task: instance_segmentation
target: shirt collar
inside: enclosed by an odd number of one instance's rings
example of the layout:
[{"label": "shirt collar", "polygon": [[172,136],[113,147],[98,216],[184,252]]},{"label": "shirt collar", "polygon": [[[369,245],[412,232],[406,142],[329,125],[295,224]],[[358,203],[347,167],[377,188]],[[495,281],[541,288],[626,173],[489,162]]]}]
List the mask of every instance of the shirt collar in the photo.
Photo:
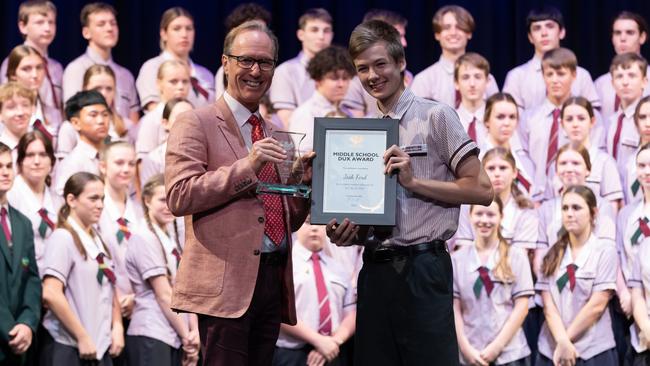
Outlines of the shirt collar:
[{"label": "shirt collar", "polygon": [[455,64],[452,61],[445,58],[441,55],[438,62],[439,62],[445,72],[450,75],[453,75],[454,71]]},{"label": "shirt collar", "polygon": [[12,136],[7,129],[4,129],[0,134],[0,142],[1,142],[9,147],[12,151],[15,150],[19,141]]},{"label": "shirt collar", "polygon": [[98,53],[89,46],[88,45],[86,52],[87,55],[94,63],[104,65],[110,65],[114,62],[111,55],[108,60],[104,60]]},{"label": "shirt collar", "polygon": [[107,254],[102,243],[98,240],[97,233],[93,229],[93,237],[85,230],[82,227],[74,218],[68,217],[67,221],[70,226],[77,234],[86,252],[90,258],[96,259],[99,253],[103,253],[106,257]]},{"label": "shirt collar", "polygon": [[307,56],[303,51],[300,51],[297,57],[298,60],[300,64],[306,68],[310,60]]},{"label": "shirt collar", "polygon": [[531,67],[536,71],[540,72],[542,68],[541,59],[536,57],[537,56],[533,56],[533,58],[528,62]]},{"label": "shirt collar", "polygon": [[105,188],[104,209],[107,213],[112,222],[114,222],[119,218],[123,217],[130,223],[135,223],[137,220],[137,218],[133,204],[127,197],[124,214],[121,215],[116,204],[109,194],[108,189],[109,188]]},{"label": "shirt collar", "polygon": [[81,152],[82,155],[92,160],[97,160],[98,158],[98,152],[93,146],[81,139],[79,139],[77,143],[76,149]]},{"label": "shirt collar", "polygon": [[475,117],[477,120],[477,122],[483,123],[484,121],[485,104],[474,112],[473,113],[466,109],[464,105],[461,103],[457,109],[457,114],[461,115],[471,122],[471,120]]},{"label": "shirt collar", "polygon": [[596,239],[594,234],[592,232],[586,243],[584,245],[575,261],[573,259],[571,248],[569,244],[568,244],[561,262],[560,268],[564,271],[569,264],[574,263],[579,269],[583,268],[587,260],[590,256],[593,248],[596,243]]},{"label": "shirt collar", "polygon": [[556,109],[560,109],[561,108],[556,106],[547,98],[545,98],[544,101],[541,106],[542,110],[544,116],[552,116],[553,111]]},{"label": "shirt collar", "polygon": [[152,225],[154,232],[161,242],[164,248],[166,253],[171,254],[174,248],[176,250],[176,246],[172,238],[171,238],[157,225],[152,223]]},{"label": "shirt collar", "polygon": [[626,108],[623,112],[624,113],[626,118],[631,119],[633,118],[635,110],[640,100],[641,99],[637,99],[637,100]]},{"label": "shirt collar", "polygon": [[[235,120],[240,127],[245,125],[252,114],[249,109],[244,106],[238,101],[234,98],[233,98],[227,91],[223,93],[224,99],[228,107],[231,111]],[[263,120],[259,114],[259,110],[253,113],[261,120]]]},{"label": "shirt collar", "polygon": [[[306,248],[303,244],[296,240],[297,245],[295,245],[292,247],[297,258],[305,262],[309,262],[314,252],[313,252]],[[316,253],[319,254],[320,260],[321,262],[325,263],[328,257],[325,254],[323,250]]]},{"label": "shirt collar", "polygon": [[[478,252],[474,243],[470,245],[469,252],[468,272],[472,273],[477,271],[482,266]],[[498,244],[497,247],[492,250],[485,265],[489,271],[492,271],[499,259]]]},{"label": "shirt collar", "polygon": [[406,112],[414,99],[415,99],[415,95],[409,88],[405,88],[398,100],[388,112],[388,113],[382,115],[380,111],[380,118],[386,118],[386,116],[396,119],[401,120],[403,116]]},{"label": "shirt collar", "polygon": [[326,97],[316,90],[312,95],[314,104],[313,104],[317,111],[323,111],[326,113],[317,113],[320,114],[325,115],[330,112],[336,110],[336,106],[329,101]]},{"label": "shirt collar", "polygon": [[32,192],[30,187],[27,184],[22,176],[23,175],[17,175],[14,181],[12,189],[16,190],[21,198],[26,203],[29,210],[33,212],[36,212],[42,208],[45,208],[49,214],[56,214],[56,209],[55,209],[51,194],[48,188],[49,187],[45,187],[43,194],[43,202],[38,202],[36,195]]}]

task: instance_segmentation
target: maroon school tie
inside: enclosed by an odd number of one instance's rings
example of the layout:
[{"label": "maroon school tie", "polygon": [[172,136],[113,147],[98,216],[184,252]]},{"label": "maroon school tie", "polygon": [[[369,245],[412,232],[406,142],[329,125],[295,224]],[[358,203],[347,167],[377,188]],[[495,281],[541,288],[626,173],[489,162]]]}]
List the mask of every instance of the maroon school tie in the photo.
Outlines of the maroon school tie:
[{"label": "maroon school tie", "polygon": [[55,229],[55,225],[53,221],[49,218],[47,210],[45,208],[41,208],[38,212],[39,216],[41,217],[41,221],[38,228],[39,233],[42,238],[45,238],[47,233],[48,227],[51,231]]},{"label": "maroon school tie", "polygon": [[470,138],[475,142],[477,141],[476,132],[476,128],[477,120],[475,116],[474,116],[472,120],[468,126],[468,128],[467,132]]},{"label": "maroon school tie", "polygon": [[522,184],[527,192],[530,192],[531,183],[524,177],[519,169],[517,169],[517,173],[516,180],[521,184]]},{"label": "maroon school tie", "polygon": [[6,240],[8,246],[11,247],[12,245],[12,240],[11,233],[7,219],[7,217],[8,213],[6,208],[2,207],[0,211],[0,222],[2,226],[3,233]]},{"label": "maroon school tie", "polygon": [[192,87],[195,93],[198,94],[202,95],[205,99],[209,99],[209,95],[207,91],[200,85],[199,80],[195,77],[191,77],[190,79]]},{"label": "maroon school tie", "polygon": [[618,95],[615,95],[614,106],[614,112],[618,112],[618,111],[620,107],[620,103],[621,101]]},{"label": "maroon school tie", "polygon": [[43,56],[43,61],[44,69],[46,77],[48,80],[50,85],[54,106],[58,109],[62,108],[61,107],[58,102],[58,99],[55,91],[55,87],[49,71],[47,59]]},{"label": "maroon school tie", "polygon": [[568,281],[570,291],[574,290],[576,283],[576,279],[575,275],[578,267],[576,264],[572,263],[566,267],[566,273],[560,277],[556,282],[559,292],[562,292]]},{"label": "maroon school tie", "polygon": [[[261,198],[263,202],[266,220],[265,223],[265,233],[276,245],[280,245],[285,236],[284,211],[280,195],[266,194],[261,194]],[[272,163],[266,162],[258,174],[259,180],[265,182],[280,183],[279,177]],[[264,138],[264,133],[261,120],[254,114],[247,120],[252,126],[251,138],[253,143]]]},{"label": "maroon school tie", "polygon": [[614,159],[617,159],[618,149],[618,147],[622,130],[623,121],[625,116],[623,112],[621,112],[617,120],[617,124],[615,132],[613,139],[613,151],[612,149]]},{"label": "maroon school tie", "polygon": [[51,143],[53,139],[53,135],[49,132],[43,123],[40,119],[36,119],[33,124],[33,128],[37,130],[43,134]]},{"label": "maroon school tie", "polygon": [[313,268],[316,284],[319,308],[319,322],[318,333],[325,335],[330,335],[332,330],[331,313],[329,298],[325,282],[320,263],[320,257],[318,253],[312,253],[311,259],[312,259]]},{"label": "maroon school tie", "polygon": [[173,248],[172,251],[172,255],[175,257],[176,261],[176,268],[178,268],[181,259],[181,255],[177,248]]},{"label": "maroon school tie", "polygon": [[457,90],[455,90],[455,99],[454,104],[456,109],[460,107],[462,96],[461,98],[461,93]]},{"label": "maroon school tie", "polygon": [[547,174],[559,147],[558,144],[559,144],[558,140],[559,124],[560,110],[556,108],[553,110],[552,115],[553,120],[552,123],[547,152],[546,170]]}]

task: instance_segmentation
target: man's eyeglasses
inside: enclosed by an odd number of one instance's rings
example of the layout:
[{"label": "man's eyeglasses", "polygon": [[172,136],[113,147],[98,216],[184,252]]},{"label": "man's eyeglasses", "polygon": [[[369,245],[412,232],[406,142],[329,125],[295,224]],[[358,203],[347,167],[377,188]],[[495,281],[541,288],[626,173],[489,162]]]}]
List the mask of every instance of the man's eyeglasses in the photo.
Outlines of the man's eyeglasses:
[{"label": "man's eyeglasses", "polygon": [[251,57],[245,56],[239,56],[231,55],[227,54],[226,56],[230,58],[234,58],[237,62],[238,66],[245,69],[251,69],[256,63],[259,67],[261,71],[269,71],[273,69],[276,64],[276,60],[270,59],[256,59]]}]

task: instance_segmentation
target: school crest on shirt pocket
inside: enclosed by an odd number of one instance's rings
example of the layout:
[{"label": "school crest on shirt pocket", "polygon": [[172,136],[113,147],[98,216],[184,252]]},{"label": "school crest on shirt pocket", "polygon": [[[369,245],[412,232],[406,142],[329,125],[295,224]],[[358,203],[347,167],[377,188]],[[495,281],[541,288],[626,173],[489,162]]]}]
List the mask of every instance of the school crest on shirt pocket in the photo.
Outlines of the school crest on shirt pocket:
[{"label": "school crest on shirt pocket", "polygon": [[30,261],[28,257],[23,257],[20,262],[23,273],[25,273],[29,272],[29,267]]}]

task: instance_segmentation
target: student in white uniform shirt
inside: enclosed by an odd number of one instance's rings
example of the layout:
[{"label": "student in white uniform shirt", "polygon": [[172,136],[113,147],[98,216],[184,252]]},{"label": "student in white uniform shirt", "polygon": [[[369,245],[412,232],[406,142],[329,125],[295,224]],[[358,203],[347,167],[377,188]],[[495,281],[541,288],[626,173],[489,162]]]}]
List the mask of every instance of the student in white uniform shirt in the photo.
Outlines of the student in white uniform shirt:
[{"label": "student in white uniform shirt", "polygon": [[163,127],[161,122],[163,110],[166,103],[173,98],[180,98],[187,99],[191,89],[190,72],[186,65],[180,61],[174,60],[167,60],[162,63],[158,69],[156,85],[159,91],[159,96],[155,105],[149,112],[142,117],[139,123],[137,139],[135,144],[138,157],[141,157],[157,147],[167,139],[167,133]]},{"label": "student in white uniform shirt", "polygon": [[487,130],[487,134],[479,146],[481,152],[478,157],[482,159],[486,152],[496,147],[504,148],[512,154],[516,164],[516,183],[520,190],[530,197],[540,189],[534,185],[535,167],[526,150],[522,145],[519,136],[516,132],[519,121],[519,112],[515,102],[511,95],[500,93],[495,93],[487,100],[484,117],[484,124]]},{"label": "student in white uniform shirt", "polygon": [[156,80],[160,80],[160,67],[166,61],[175,60],[187,66],[189,70],[190,93],[184,96],[196,107],[202,106],[211,103],[214,99],[215,90],[213,74],[206,68],[193,62],[189,55],[193,48],[195,39],[195,29],[193,16],[183,7],[174,7],[165,11],[161,17],[160,30],[160,42],[161,54],[145,62],[142,66],[137,77],[136,84],[142,107],[146,111],[152,111],[158,104],[166,102]]},{"label": "student in white uniform shirt", "polygon": [[[534,46],[534,53],[531,60],[510,70],[506,76],[503,91],[512,94],[520,108],[526,110],[535,108],[542,104],[546,96],[546,91],[542,74],[542,58],[545,53],[560,47],[560,42],[566,35],[563,16],[557,8],[547,6],[540,8],[534,8],[529,12],[526,20],[528,41]],[[595,108],[600,106],[598,96],[591,76],[587,70],[576,65],[575,72],[575,78],[572,82],[571,95],[579,95],[588,99]]]},{"label": "student in white uniform shirt", "polygon": [[[272,16],[270,12],[260,5],[252,2],[241,4],[234,8],[224,20],[225,34],[226,34],[232,29],[240,25],[245,22],[254,20],[259,21],[269,27],[271,26]],[[225,76],[223,66],[220,66],[215,75],[215,100],[219,99],[225,91],[227,86],[227,80]]]},{"label": "student in white uniform shirt", "polygon": [[640,147],[650,143],[650,96],[646,96],[641,99],[637,105],[634,116],[635,125],[639,136],[639,149],[635,152],[634,156],[629,158],[622,173],[623,179],[623,188],[625,195],[625,204],[630,205],[643,200],[643,192],[641,188],[640,182],[637,178],[636,168],[637,164],[637,157]]},{"label": "student in white uniform shirt", "polygon": [[[333,37],[332,18],[328,11],[322,8],[313,8],[307,10],[299,19],[299,27],[296,34],[302,45],[301,52],[294,58],[284,62],[275,69],[271,86],[269,90],[270,100],[278,116],[285,126],[288,126],[291,115],[295,109],[307,100],[313,93],[315,89],[315,82],[311,79],[306,70],[308,63],[316,53],[330,46]],[[238,55],[225,55],[229,57]]]},{"label": "student in white uniform shirt", "polygon": [[487,85],[490,68],[488,61],[482,56],[476,53],[468,52],[458,58],[455,64],[454,73],[454,82],[456,90],[460,93],[461,100],[459,105],[456,109],[460,120],[463,127],[471,138],[480,146],[487,135],[487,129],[485,128],[484,117],[486,105],[485,100],[485,92]]},{"label": "student in white uniform shirt", "polygon": [[[641,54],[641,48],[647,40],[648,32],[648,26],[646,20],[639,14],[628,11],[623,11],[616,16],[612,23],[611,30],[611,39],[614,50],[617,55],[630,52]],[[611,72],[607,72],[596,79],[595,84],[601,103],[600,111],[606,120],[620,111],[620,99],[617,95],[612,84]],[[648,95],[650,89],[646,88],[643,95]]]},{"label": "student in white uniform shirt", "polygon": [[644,242],[639,249],[639,256],[635,259],[633,263],[631,276],[627,283],[632,295],[633,313],[634,324],[630,327],[631,343],[633,348],[630,353],[632,360],[631,364],[635,366],[642,366],[650,363],[650,352],[648,348],[650,337],[650,291],[649,262],[645,259],[649,258],[650,252],[650,245]]},{"label": "student in white uniform shirt", "polygon": [[43,301],[48,310],[42,323],[48,333],[41,356],[40,364],[46,366],[70,365],[81,366],[90,362],[101,366],[112,365],[111,358],[119,355],[124,347],[124,333],[119,303],[114,287],[116,281],[111,254],[94,227],[99,220],[103,206],[104,187],[100,177],[84,171],[71,176],[65,185],[64,192],[65,202],[59,213],[56,229],[46,242],[43,274]]},{"label": "student in white uniform shirt", "polygon": [[545,320],[538,342],[539,353],[535,365],[555,365],[614,366],[619,364],[610,316],[607,306],[616,286],[616,276],[618,261],[615,247],[608,242],[598,239],[593,232],[594,223],[598,213],[596,198],[589,188],[582,186],[571,186],[562,195],[562,220],[564,233],[544,257],[541,274],[535,287],[541,294],[543,300]]},{"label": "student in white uniform shirt", "polygon": [[527,314],[529,299],[534,295],[533,280],[527,255],[523,250],[510,246],[500,233],[500,226],[503,215],[503,204],[497,196],[489,206],[472,205],[470,209],[470,218],[476,237],[472,244],[463,247],[452,254],[454,291],[454,314],[462,365],[481,365],[485,366],[494,364],[512,366],[521,366],[530,365],[530,352],[522,327]]},{"label": "student in white uniform shirt", "polygon": [[17,147],[17,168],[18,174],[11,189],[7,194],[10,204],[28,217],[32,224],[34,239],[35,258],[40,272],[44,267],[44,254],[45,248],[44,243],[56,228],[57,213],[63,202],[60,196],[55,194],[50,186],[51,180],[50,176],[56,160],[51,142],[38,131],[31,131],[22,137]]},{"label": "student in white uniform shirt", "polygon": [[39,90],[45,78],[45,62],[43,58],[33,47],[22,45],[14,48],[8,56],[7,79],[18,83],[35,92],[37,96],[35,109],[30,121],[30,128],[38,130],[55,142],[56,134],[63,118],[60,109],[49,106],[41,102],[41,98],[39,94]]},{"label": "student in white uniform shirt", "polygon": [[305,137],[299,147],[302,151],[313,150],[314,126],[314,117],[324,117],[333,112],[345,115],[340,109],[340,104],[347,91],[351,78],[355,74],[355,70],[347,50],[339,46],[331,46],[318,52],[310,61],[307,67],[307,71],[315,83],[316,89],[310,98],[293,111],[290,119],[288,131],[304,133]]},{"label": "student in white uniform shirt", "polygon": [[[92,66],[86,70],[83,80],[83,90],[97,90],[103,95],[107,103],[111,108],[111,115],[109,129],[110,140],[115,141],[124,140],[133,143],[135,142],[134,134],[130,132],[137,127],[128,117],[120,115],[115,107],[115,96],[116,84],[115,75],[110,66],[97,64]],[[57,158],[62,160],[75,147],[79,138],[79,133],[75,130],[70,121],[64,121],[61,126],[58,134],[57,145]]]},{"label": "student in white uniform shirt", "polygon": [[146,182],[142,194],[142,206],[144,210],[145,226],[131,237],[126,252],[126,269],[135,293],[135,305],[127,332],[126,343],[127,360],[130,365],[154,365],[165,366],[196,365],[200,346],[197,314],[181,314],[173,312],[170,307],[172,290],[178,266],[182,256],[178,229],[173,216],[167,207],[164,186],[163,176],[159,173]]},{"label": "student in white uniform shirt", "polygon": [[[514,158],[511,152],[501,147],[497,147],[488,151],[482,159],[482,165],[490,179],[495,193],[504,204],[501,228],[503,236],[510,245],[531,251],[536,250],[538,239],[538,220],[532,201],[520,189],[516,183],[517,170]],[[463,205],[461,209],[455,245],[471,245],[476,237],[469,218],[469,206]]]},{"label": "student in white uniform shirt", "polygon": [[131,235],[141,228],[142,209],[139,204],[130,198],[129,189],[135,175],[136,165],[135,149],[127,142],[112,142],[105,146],[100,155],[99,167],[101,175],[104,179],[105,194],[104,199],[104,207],[99,223],[99,230],[105,240],[113,256],[113,261],[117,278],[116,289],[123,317],[128,318],[133,308],[134,302],[133,290],[127,275],[125,257]]},{"label": "student in white uniform shirt", "polygon": [[108,135],[110,116],[110,110],[103,96],[98,91],[93,90],[89,91],[82,91],[76,94],[66,102],[66,116],[80,135],[78,143],[68,156],[59,163],[55,171],[54,182],[55,192],[59,195],[63,193],[63,188],[68,178],[75,173],[82,171],[99,174],[99,151],[103,148],[105,140]]},{"label": "student in white uniform shirt", "polygon": [[[448,5],[439,9],[434,15],[432,21],[435,39],[439,42],[442,52],[439,60],[415,76],[411,85],[411,89],[415,95],[431,100],[435,100],[455,108],[460,105],[460,95],[454,86],[454,65],[457,59],[465,53],[467,45],[475,29],[474,18],[467,10],[457,5]],[[499,91],[498,86],[493,76],[489,75],[485,94],[485,98]]]},{"label": "student in white uniform shirt", "polygon": [[297,325],[291,326],[282,323],[272,364],[276,366],[295,366],[309,364],[317,364],[338,365],[339,347],[355,332],[356,305],[349,275],[341,265],[323,252],[327,239],[324,225],[311,225],[308,217],[296,234],[296,239],[292,247],[292,255],[297,321]]},{"label": "student in white uniform shirt", "polygon": [[30,117],[34,110],[36,99],[36,94],[31,90],[15,82],[9,82],[0,86],[0,123],[2,123],[2,128],[0,131],[0,141],[9,147],[12,152],[12,158],[15,164],[17,157],[17,152],[16,148],[19,140],[26,133],[28,129]]},{"label": "student in white uniform shirt", "polygon": [[648,63],[643,57],[635,53],[625,53],[614,57],[610,67],[610,73],[612,77],[612,83],[617,96],[621,99],[620,111],[610,117],[607,133],[607,150],[616,160],[619,167],[619,173],[622,173],[628,161],[635,153],[639,145],[639,137],[634,120],[634,114],[638,103],[643,96],[644,90],[648,83],[647,74]]},{"label": "student in white uniform shirt", "polygon": [[[165,162],[165,156],[167,144],[165,138],[165,141],[157,147],[139,159],[138,165],[139,180],[142,186],[153,176],[164,172]],[[193,107],[186,99],[180,98],[173,98],[167,102],[163,110],[161,123],[167,135],[176,120],[177,116],[182,113],[193,109]]]},{"label": "student in white uniform shirt", "polygon": [[[564,132],[568,139],[568,143],[574,146],[583,146],[588,152],[591,164],[586,184],[597,196],[611,202],[616,213],[622,205],[623,192],[618,168],[615,159],[590,139],[594,134],[592,130],[596,123],[595,115],[590,103],[584,97],[570,97],[563,105],[561,111],[561,124]],[[547,189],[545,199],[561,195],[560,189],[564,186],[557,176],[554,164],[549,170],[547,178]],[[598,134],[605,132],[601,128]]]}]

